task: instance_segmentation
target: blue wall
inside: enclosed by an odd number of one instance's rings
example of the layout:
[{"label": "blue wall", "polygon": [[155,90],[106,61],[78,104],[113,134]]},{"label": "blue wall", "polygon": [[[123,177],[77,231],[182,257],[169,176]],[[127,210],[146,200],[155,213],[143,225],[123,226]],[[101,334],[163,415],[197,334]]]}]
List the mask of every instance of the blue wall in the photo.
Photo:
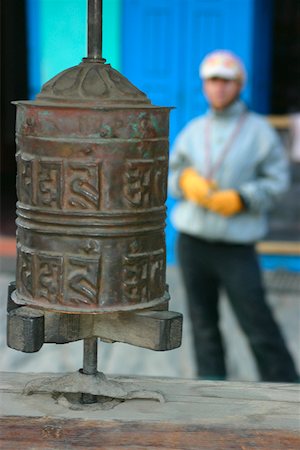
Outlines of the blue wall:
[{"label": "blue wall", "polygon": [[[202,93],[198,70],[200,62],[207,53],[218,48],[229,48],[243,59],[248,72],[248,81],[242,95],[244,99],[252,109],[262,113],[269,113],[269,107],[271,44],[271,12],[272,0],[123,0],[122,31],[122,71],[134,84],[147,94],[154,104],[162,106],[176,106],[171,115],[170,137],[171,145],[178,131],[192,118],[204,112],[208,106]],[[167,219],[167,254],[169,263],[175,262],[174,244],[177,234]],[[169,197],[167,203],[169,215],[175,201]]]}]

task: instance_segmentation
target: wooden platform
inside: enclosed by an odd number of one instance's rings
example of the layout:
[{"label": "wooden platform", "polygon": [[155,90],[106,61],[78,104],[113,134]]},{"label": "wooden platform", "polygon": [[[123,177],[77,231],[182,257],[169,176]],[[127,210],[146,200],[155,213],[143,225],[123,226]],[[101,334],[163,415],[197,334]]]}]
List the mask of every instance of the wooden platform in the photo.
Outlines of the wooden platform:
[{"label": "wooden platform", "polygon": [[300,409],[299,405],[300,389],[299,385],[200,381],[160,378],[114,378],[121,382],[134,382],[137,389],[160,391],[167,400],[163,403],[153,400],[128,400],[119,404],[110,410],[98,410],[95,406],[87,407],[83,410],[73,410],[57,402],[48,394],[36,394],[26,397],[21,393],[26,383],[35,378],[40,378],[51,374],[32,374],[0,373],[1,406],[0,423],[0,449],[115,449],[178,449],[182,450],[187,449],[254,449],[291,450],[300,448]]}]

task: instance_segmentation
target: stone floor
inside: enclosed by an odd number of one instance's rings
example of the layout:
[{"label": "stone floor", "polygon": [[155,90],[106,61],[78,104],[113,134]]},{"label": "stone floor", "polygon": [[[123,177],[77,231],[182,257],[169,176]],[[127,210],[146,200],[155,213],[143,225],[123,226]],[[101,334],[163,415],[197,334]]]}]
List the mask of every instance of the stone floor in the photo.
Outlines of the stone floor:
[{"label": "stone floor", "polygon": [[[182,312],[184,316],[183,338],[182,345],[179,349],[165,352],[156,352],[119,343],[112,344],[100,343],[99,348],[99,360],[98,369],[108,374],[133,375],[142,375],[168,377],[191,378],[195,377],[195,369],[193,355],[193,346],[190,331],[190,321],[187,313],[185,295],[179,272],[177,266],[169,266],[167,270],[167,281],[170,287],[171,299],[170,310]],[[54,372],[77,371],[82,365],[82,342],[60,345],[46,343],[38,353],[26,354],[10,349],[6,346],[6,304],[7,286],[10,281],[14,280],[13,262],[2,260],[0,280],[0,314],[2,325],[0,332],[0,371],[33,372]],[[258,380],[256,368],[246,340],[235,319],[225,296],[223,296],[221,303],[221,326],[227,349],[227,360],[230,380],[237,380],[254,381]],[[272,290],[272,286],[269,286],[269,300],[274,310],[275,315],[282,328],[284,336],[300,370],[300,354],[299,350],[300,336],[300,282],[298,291],[284,291]]]}]

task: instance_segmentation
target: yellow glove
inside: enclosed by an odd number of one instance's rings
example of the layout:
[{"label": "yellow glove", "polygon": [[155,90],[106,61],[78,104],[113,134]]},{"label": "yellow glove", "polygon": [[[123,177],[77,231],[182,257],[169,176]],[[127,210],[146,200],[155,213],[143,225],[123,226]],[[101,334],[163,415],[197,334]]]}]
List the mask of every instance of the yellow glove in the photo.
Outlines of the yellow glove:
[{"label": "yellow glove", "polygon": [[211,183],[203,177],[198,174],[197,171],[190,167],[185,169],[184,169],[180,177],[179,181],[179,185],[183,192],[185,198],[193,202],[201,205],[205,205],[211,190]]},{"label": "yellow glove", "polygon": [[222,191],[217,191],[211,194],[210,198],[207,200],[206,205],[207,208],[214,212],[224,216],[230,216],[236,214],[241,211],[245,207],[240,196],[237,191],[233,190],[220,190]]}]

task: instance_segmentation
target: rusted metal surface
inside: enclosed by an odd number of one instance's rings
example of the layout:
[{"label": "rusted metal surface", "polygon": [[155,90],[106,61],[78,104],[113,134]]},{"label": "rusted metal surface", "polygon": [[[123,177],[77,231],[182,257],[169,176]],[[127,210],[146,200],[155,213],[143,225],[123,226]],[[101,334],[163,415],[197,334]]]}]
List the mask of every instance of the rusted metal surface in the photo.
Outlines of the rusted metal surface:
[{"label": "rusted metal surface", "polygon": [[14,295],[14,302],[65,312],[105,312],[140,309],[161,304],[169,299],[165,283],[165,204],[167,187],[169,108],[153,107],[147,97],[107,64],[84,62],[74,68],[69,69],[48,82],[35,101],[17,102],[17,162],[18,166],[17,187],[18,192],[17,277],[17,289]]},{"label": "rusted metal surface", "polygon": [[[41,92],[33,103],[45,106],[51,106],[51,102],[69,107],[76,105],[91,108],[102,109],[106,106],[116,106],[123,109],[132,105],[151,107],[157,110],[162,110],[152,106],[150,101],[145,94],[136,87],[125,77],[109,65],[100,61],[94,62],[87,58],[80,64],[63,71],[43,85]],[[101,128],[96,126],[95,133],[96,132]]]}]

